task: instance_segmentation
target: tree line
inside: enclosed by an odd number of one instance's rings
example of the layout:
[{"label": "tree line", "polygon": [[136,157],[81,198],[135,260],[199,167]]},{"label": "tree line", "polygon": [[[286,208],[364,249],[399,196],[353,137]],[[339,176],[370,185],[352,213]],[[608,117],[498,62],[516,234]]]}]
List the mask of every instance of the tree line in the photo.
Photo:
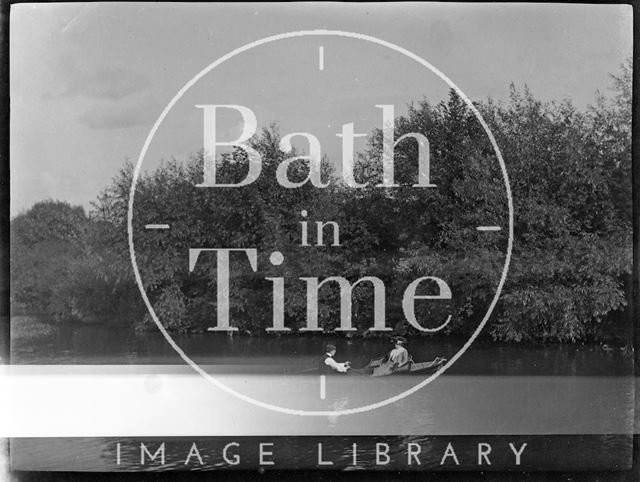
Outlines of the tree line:
[{"label": "tree line", "polygon": [[[198,189],[194,185],[202,181],[203,155],[200,151],[182,160],[173,159],[140,176],[136,190],[134,218],[136,254],[145,288],[161,321],[172,331],[203,330],[216,323],[216,264],[213,257],[203,258],[189,274],[187,253],[190,247],[257,248],[259,269],[255,273],[245,260],[232,260],[229,299],[232,324],[255,334],[271,324],[272,286],[265,278],[277,276],[287,279],[285,320],[293,332],[306,324],[306,284],[294,281],[304,276],[325,277],[339,275],[353,281],[365,276],[377,276],[386,283],[386,324],[398,332],[411,332],[402,315],[402,292],[409,282],[421,276],[441,276],[451,286],[452,299],[436,303],[416,303],[417,319],[442,320],[450,313],[453,319],[439,335],[467,335],[476,328],[492,298],[504,263],[505,235],[479,235],[474,227],[493,221],[506,227],[506,199],[500,169],[486,134],[464,102],[452,90],[448,100],[434,105],[425,99],[409,105],[408,114],[395,119],[395,138],[414,131],[426,135],[431,145],[431,176],[438,189],[414,189],[417,173],[417,143],[402,141],[395,150],[396,188],[373,188],[381,173],[382,130],[371,131],[366,149],[358,154],[354,175],[362,182],[371,181],[368,187],[353,190],[337,182],[322,190],[309,185],[288,190],[276,182],[275,170],[287,156],[278,148],[281,136],[273,124],[251,141],[263,158],[262,176],[251,185],[234,189]],[[484,333],[504,341],[551,340],[570,342],[625,337],[631,326],[626,312],[632,259],[631,150],[631,65],[629,61],[613,79],[611,95],[597,94],[594,104],[582,112],[569,101],[541,102],[527,89],[511,88],[509,100],[474,102],[489,126],[504,156],[515,206],[512,262],[504,289]],[[40,202],[11,221],[11,303],[57,320],[78,319],[84,321],[133,323],[138,329],[154,329],[134,283],[127,242],[127,209],[134,166],[127,164],[95,200],[89,213],[59,201]],[[340,248],[300,246],[301,211],[308,212],[307,222],[334,220],[340,227]],[[373,290],[363,283],[353,290],[353,324],[364,332],[373,322]],[[319,324],[327,330],[337,328],[340,318],[339,290],[327,287],[319,292]],[[246,155],[240,149],[219,159],[219,175],[230,182],[242,179],[247,169]],[[290,164],[289,178],[301,180],[307,175],[304,161]],[[144,224],[158,220],[172,225],[168,233],[144,231]],[[274,267],[267,257],[276,250],[285,254],[286,262]],[[324,158],[323,175],[328,179],[335,175],[335,164]]]}]

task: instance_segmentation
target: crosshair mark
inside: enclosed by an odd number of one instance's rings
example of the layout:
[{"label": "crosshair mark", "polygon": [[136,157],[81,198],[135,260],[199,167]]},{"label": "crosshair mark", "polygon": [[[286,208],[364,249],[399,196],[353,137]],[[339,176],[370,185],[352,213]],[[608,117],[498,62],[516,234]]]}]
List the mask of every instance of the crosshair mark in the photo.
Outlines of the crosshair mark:
[{"label": "crosshair mark", "polygon": [[170,225],[166,224],[147,224],[146,226],[145,224],[145,229],[162,230],[170,229]]},{"label": "crosshair mark", "polygon": [[499,226],[478,226],[476,229],[479,231],[500,231],[502,228]]},{"label": "crosshair mark", "polygon": [[[261,39],[238,48],[208,65],[183,86],[167,105],[149,133],[136,163],[129,195],[127,218],[128,243],[135,280],[151,317],[175,352],[198,373],[214,386],[239,399],[262,408],[290,415],[324,417],[362,413],[392,404],[414,393],[435,380],[454,364],[469,348],[488,322],[503,289],[511,259],[513,243],[513,201],[505,163],[499,148],[488,126],[473,103],[457,85],[423,58],[395,44],[374,37],[351,32],[324,30],[317,30],[286,32]],[[499,282],[490,304],[482,320],[461,349],[456,352],[448,362],[435,373],[407,390],[384,400],[353,408],[337,410],[300,410],[282,407],[253,398],[233,389],[197,365],[178,345],[165,329],[154,310],[145,289],[135,255],[133,222],[135,190],[145,157],[153,140],[166,117],[190,88],[209,72],[238,55],[260,46],[281,40],[308,36],[328,36],[363,40],[393,50],[418,63],[437,76],[456,92],[473,113],[482,126],[488,137],[499,163],[506,189],[507,203],[509,211],[508,228],[509,235],[505,260]]]},{"label": "crosshair mark", "polygon": [[326,377],[325,375],[321,375],[320,378],[320,397],[323,401],[326,397]]}]

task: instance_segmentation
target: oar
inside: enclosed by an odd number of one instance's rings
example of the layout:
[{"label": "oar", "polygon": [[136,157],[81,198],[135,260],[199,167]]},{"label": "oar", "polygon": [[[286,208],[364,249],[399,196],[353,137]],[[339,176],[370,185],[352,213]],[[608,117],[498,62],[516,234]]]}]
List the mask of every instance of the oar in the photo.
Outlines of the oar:
[{"label": "oar", "polygon": [[[361,372],[365,370],[371,366],[369,366],[372,361],[377,360],[386,356],[386,354],[379,357],[375,358],[374,358],[365,366],[359,369],[356,369],[351,367],[349,368],[351,371],[355,371],[355,372],[364,376],[368,376],[365,374]],[[315,368],[311,368],[294,372],[294,373],[291,374],[300,374],[313,372],[317,372],[318,368],[314,367]]]},{"label": "oar", "polygon": [[318,368],[316,367],[312,367],[314,368],[311,368],[299,371],[292,373],[293,374],[300,374],[314,372],[318,372]]},{"label": "oar", "polygon": [[363,370],[367,367],[365,367],[361,369],[357,369],[351,368],[347,371],[349,372],[353,372],[361,376],[368,376],[368,374],[364,373],[363,374]]}]

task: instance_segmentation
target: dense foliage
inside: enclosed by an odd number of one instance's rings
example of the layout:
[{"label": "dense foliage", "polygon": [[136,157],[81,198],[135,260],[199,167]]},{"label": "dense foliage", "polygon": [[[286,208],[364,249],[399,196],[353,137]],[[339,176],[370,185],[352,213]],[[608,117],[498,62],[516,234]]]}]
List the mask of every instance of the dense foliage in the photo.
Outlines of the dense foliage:
[{"label": "dense foliage", "polygon": [[10,269],[11,289],[11,299],[13,307],[25,307],[32,312],[49,315],[58,320],[76,319],[84,321],[102,321],[117,316],[121,319],[126,318],[134,305],[134,294],[131,290],[130,265],[105,242],[113,228],[110,224],[87,217],[82,207],[73,207],[64,202],[50,201],[35,204],[30,210],[11,221],[10,243],[11,263]]},{"label": "dense foliage", "polygon": [[[411,105],[407,116],[396,118],[395,138],[414,131],[426,135],[431,145],[431,177],[437,188],[413,188],[417,175],[417,143],[405,140],[397,145],[395,173],[398,188],[375,188],[381,176],[382,131],[371,133],[367,150],[358,155],[355,178],[369,187],[353,190],[336,181],[328,188],[285,189],[276,182],[275,171],[286,157],[278,147],[280,136],[274,125],[252,142],[264,158],[260,180],[243,188],[196,188],[202,177],[202,152],[180,162],[173,160],[140,177],[135,194],[134,228],[137,260],[145,287],[160,319],[171,331],[201,330],[216,323],[216,264],[213,255],[202,254],[192,274],[188,270],[189,247],[257,248],[258,272],[252,270],[245,255],[232,256],[230,309],[232,324],[252,333],[271,325],[272,285],[268,277],[285,278],[285,323],[295,331],[306,323],[306,285],[299,277],[343,276],[352,281],[364,276],[377,276],[386,283],[386,324],[400,332],[408,329],[401,307],[403,290],[419,276],[439,276],[451,286],[452,300],[416,304],[416,315],[424,326],[436,326],[452,313],[452,321],[440,334],[467,334],[474,330],[489,306],[501,274],[507,242],[507,202],[501,170],[486,134],[468,107],[452,92],[448,101],[433,105],[426,100]],[[570,101],[542,103],[527,90],[512,89],[508,102],[489,101],[475,104],[490,127],[501,150],[510,180],[514,209],[513,255],[507,281],[485,333],[506,341],[539,340],[575,341],[626,336],[629,325],[624,314],[631,267],[631,63],[614,79],[612,98],[598,93],[595,104],[582,113]],[[143,313],[129,262],[126,221],[133,167],[129,163],[97,199],[90,214],[62,203],[40,203],[11,222],[12,299],[37,311],[84,318],[90,314],[117,317],[116,310]],[[335,221],[340,227],[340,247],[301,247],[300,223],[307,220],[311,239],[315,239],[315,221]],[[353,290],[353,323],[363,332],[373,324],[373,290],[365,282]],[[327,286],[319,291],[319,324],[329,330],[339,325],[339,289]],[[245,177],[247,157],[239,150],[220,159],[219,174],[229,181]],[[297,160],[288,169],[292,180],[306,178],[306,162]],[[323,160],[323,178],[335,180],[337,174],[328,159]],[[144,230],[146,223],[169,223],[172,229],[163,232]],[[269,261],[270,253],[281,250],[286,262],[275,268]],[[476,225],[497,225],[504,228],[500,233],[478,233]],[[148,316],[140,318],[139,327],[153,328]],[[328,227],[325,245],[333,240]]]}]

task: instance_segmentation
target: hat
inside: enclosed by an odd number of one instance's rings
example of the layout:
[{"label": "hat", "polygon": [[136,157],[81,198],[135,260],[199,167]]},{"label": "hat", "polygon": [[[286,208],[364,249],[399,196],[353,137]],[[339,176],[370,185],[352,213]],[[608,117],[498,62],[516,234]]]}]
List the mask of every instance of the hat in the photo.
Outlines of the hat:
[{"label": "hat", "polygon": [[395,343],[406,344],[407,342],[406,338],[405,338],[402,336],[397,336],[392,339],[392,341]]}]

